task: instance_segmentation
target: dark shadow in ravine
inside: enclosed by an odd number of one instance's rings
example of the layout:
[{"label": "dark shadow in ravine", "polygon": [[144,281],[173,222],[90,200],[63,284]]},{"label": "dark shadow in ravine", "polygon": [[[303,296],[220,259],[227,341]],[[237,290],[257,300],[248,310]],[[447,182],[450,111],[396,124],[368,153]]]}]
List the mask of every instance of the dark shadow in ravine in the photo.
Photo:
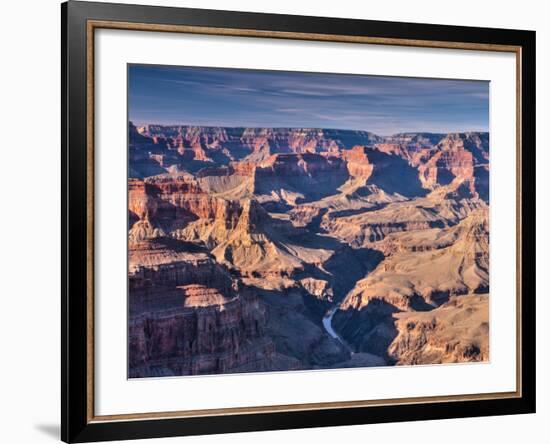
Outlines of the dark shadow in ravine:
[{"label": "dark shadow in ravine", "polygon": [[374,184],[389,194],[397,193],[408,198],[421,197],[427,195],[427,190],[423,188],[418,175],[418,170],[410,165],[407,161],[397,156],[384,153],[376,150],[368,151],[368,159],[374,166],[373,173],[368,182]]},{"label": "dark shadow in ravine", "polygon": [[325,235],[321,235],[303,227],[296,227],[289,221],[278,221],[279,229],[275,230],[268,224],[264,227],[264,231],[273,242],[282,250],[292,255],[288,246],[292,245],[312,249],[321,249],[333,251],[333,255],[322,264],[322,268],[309,264],[305,264],[304,270],[297,275],[294,279],[301,279],[306,277],[327,280],[334,291],[334,301],[339,302],[354,287],[357,281],[363,278],[371,271],[384,259],[384,255],[379,251],[371,248],[353,248],[338,239]]},{"label": "dark shadow in ravine", "polygon": [[349,344],[354,348],[356,352],[365,352],[382,357],[389,363],[392,361],[387,352],[390,345],[398,334],[393,315],[400,311],[396,307],[380,299],[374,299],[369,302],[367,306],[359,310],[351,307],[345,310],[338,310],[333,317],[333,327],[344,339]]},{"label": "dark shadow in ravine", "polygon": [[489,203],[489,171],[486,167],[482,166],[476,166],[474,169],[475,183],[475,187],[481,199],[483,199],[487,203]]}]

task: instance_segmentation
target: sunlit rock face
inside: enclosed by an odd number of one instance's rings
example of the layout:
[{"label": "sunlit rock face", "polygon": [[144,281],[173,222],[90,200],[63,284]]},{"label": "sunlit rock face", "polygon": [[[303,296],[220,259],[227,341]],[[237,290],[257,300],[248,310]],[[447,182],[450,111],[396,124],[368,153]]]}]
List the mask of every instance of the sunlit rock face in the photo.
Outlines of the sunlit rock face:
[{"label": "sunlit rock face", "polygon": [[450,134],[406,133],[383,137],[364,131],[305,128],[236,128],[144,125],[139,127],[129,124],[128,235],[129,377],[145,377],[455,362],[488,361],[489,237],[489,138],[487,133],[460,133]]}]

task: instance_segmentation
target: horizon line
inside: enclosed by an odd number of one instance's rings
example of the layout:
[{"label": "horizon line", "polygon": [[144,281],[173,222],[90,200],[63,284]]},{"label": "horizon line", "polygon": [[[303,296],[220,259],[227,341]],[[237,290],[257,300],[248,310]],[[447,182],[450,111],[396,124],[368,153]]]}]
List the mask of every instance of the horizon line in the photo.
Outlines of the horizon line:
[{"label": "horizon line", "polygon": [[137,127],[145,125],[167,127],[190,127],[213,128],[252,129],[293,129],[316,130],[327,130],[365,132],[372,134],[379,137],[384,137],[393,136],[401,134],[417,134],[421,133],[428,134],[454,134],[477,133],[485,133],[490,134],[489,129],[485,130],[470,130],[448,131],[412,130],[414,131],[399,131],[388,134],[382,134],[366,129],[355,129],[331,127],[313,126],[308,127],[302,126],[264,126],[228,125],[212,125],[169,123],[151,123],[135,122],[130,119],[127,122]]}]

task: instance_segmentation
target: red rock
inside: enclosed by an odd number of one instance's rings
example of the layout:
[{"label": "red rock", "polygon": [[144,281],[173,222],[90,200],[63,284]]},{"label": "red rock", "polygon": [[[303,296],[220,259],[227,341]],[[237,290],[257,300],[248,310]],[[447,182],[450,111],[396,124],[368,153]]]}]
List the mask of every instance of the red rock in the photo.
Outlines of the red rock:
[{"label": "red rock", "polygon": [[373,171],[373,165],[369,161],[367,153],[367,149],[363,146],[355,146],[350,150],[346,150],[342,151],[342,157],[346,160],[347,164],[347,168],[351,176],[365,178],[363,179],[368,179],[371,175]]}]

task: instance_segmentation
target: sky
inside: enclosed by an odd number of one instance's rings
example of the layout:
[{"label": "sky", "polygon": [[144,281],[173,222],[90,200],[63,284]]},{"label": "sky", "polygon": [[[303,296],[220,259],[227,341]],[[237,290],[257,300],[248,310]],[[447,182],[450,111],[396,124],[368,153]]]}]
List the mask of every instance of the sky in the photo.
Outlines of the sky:
[{"label": "sky", "polygon": [[242,127],[284,127],[349,129],[370,131],[380,135],[389,135],[401,132],[440,132],[489,131],[489,83],[485,81],[430,79],[398,77],[257,70],[146,65],[128,65],[128,117],[135,125],[150,124]]}]

